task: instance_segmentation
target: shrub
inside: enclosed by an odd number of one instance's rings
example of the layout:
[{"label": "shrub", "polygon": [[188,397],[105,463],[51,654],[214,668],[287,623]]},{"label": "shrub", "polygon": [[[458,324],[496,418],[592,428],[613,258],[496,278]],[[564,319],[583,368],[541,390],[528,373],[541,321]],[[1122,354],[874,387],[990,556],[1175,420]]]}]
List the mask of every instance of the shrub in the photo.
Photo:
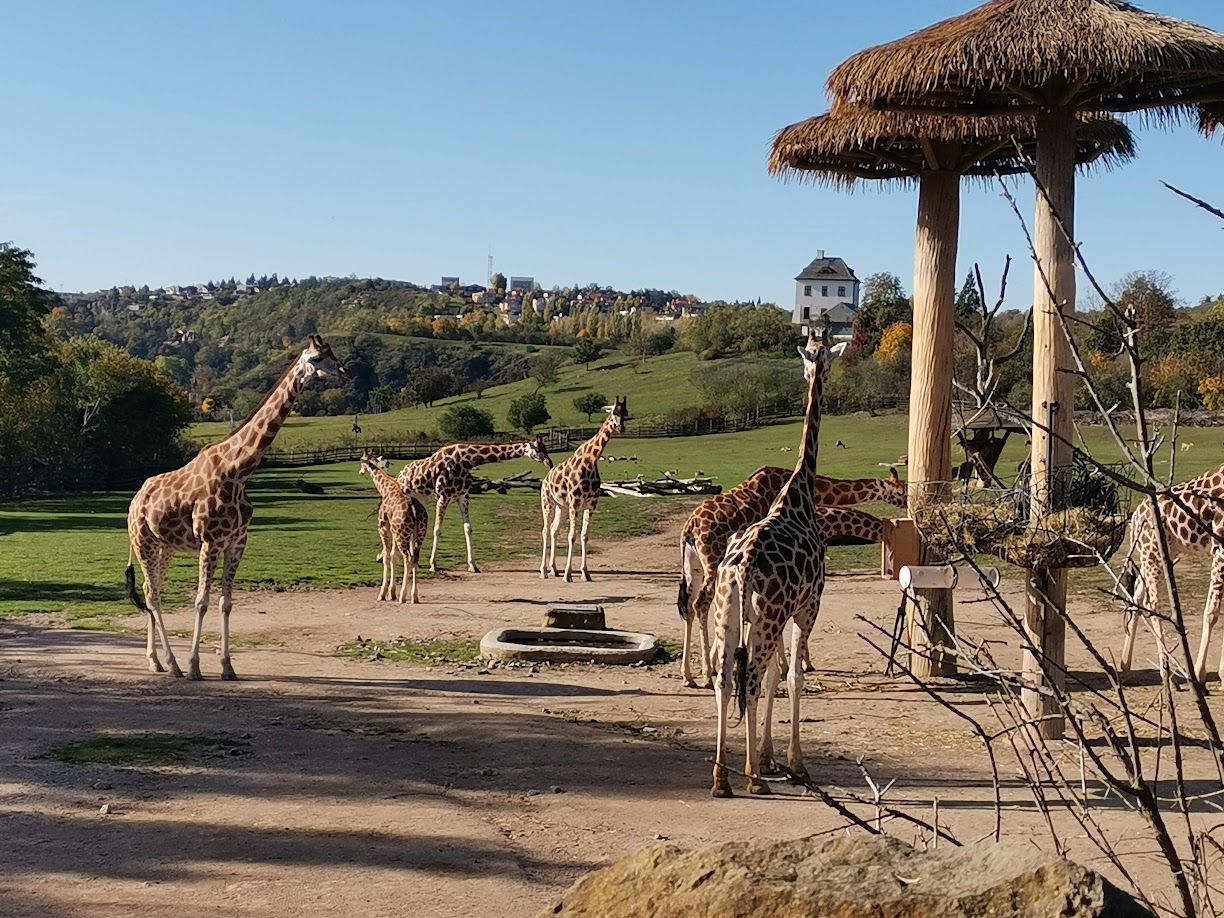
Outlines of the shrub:
[{"label": "shrub", "polygon": [[441,415],[438,422],[440,432],[443,438],[452,441],[462,441],[491,436],[495,432],[494,419],[490,412],[473,406],[464,405],[447,408]]},{"label": "shrub", "polygon": [[607,398],[603,394],[595,392],[591,392],[574,399],[573,404],[576,410],[586,415],[589,423],[594,414],[602,410],[609,402]]},{"label": "shrub", "polygon": [[530,434],[533,428],[547,422],[552,417],[547,409],[545,398],[538,392],[523,395],[511,401],[508,410],[507,417],[510,424],[514,427]]}]

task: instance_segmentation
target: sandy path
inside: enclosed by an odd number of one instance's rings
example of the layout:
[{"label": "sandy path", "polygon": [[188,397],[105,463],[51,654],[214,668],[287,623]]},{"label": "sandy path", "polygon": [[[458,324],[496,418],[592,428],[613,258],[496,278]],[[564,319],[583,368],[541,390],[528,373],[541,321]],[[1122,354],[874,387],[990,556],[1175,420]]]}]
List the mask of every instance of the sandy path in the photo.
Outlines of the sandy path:
[{"label": "sandy path", "polygon": [[[247,594],[236,599],[235,634],[276,639],[281,645],[235,650],[234,664],[243,681],[223,685],[212,654],[202,660],[206,682],[190,683],[145,673],[142,637],[69,631],[32,618],[0,624],[0,912],[9,916],[118,916],[221,911],[280,918],[322,915],[451,915],[530,916],[582,872],[663,837],[688,848],[732,838],[795,837],[839,825],[826,807],[783,786],[773,798],[709,799],[713,702],[707,693],[683,688],[676,664],[641,668],[547,667],[539,669],[432,668],[348,661],[331,655],[335,645],[358,636],[479,634],[506,623],[536,624],[549,602],[602,602],[612,625],[680,637],[674,601],[675,532],[667,533],[614,546],[593,558],[594,583],[568,585],[539,579],[526,567],[423,581],[420,608],[374,603],[374,591]],[[814,647],[823,692],[805,699],[803,733],[809,766],[816,781],[862,789],[854,758],[862,754],[877,778],[899,778],[895,796],[925,813],[938,795],[945,820],[964,839],[988,833],[993,823],[991,780],[984,752],[960,721],[905,684],[881,678],[882,660],[860,639],[856,613],[890,627],[898,600],[894,584],[838,577],[830,584]],[[46,753],[97,731],[154,731],[227,738],[231,744],[201,747],[185,764],[144,768],[64,765]],[[1004,774],[1009,838],[1050,842],[1011,766]],[[1009,640],[986,605],[961,605],[961,632]],[[1093,631],[1120,645],[1117,622],[1106,615],[1084,615]],[[1081,860],[1097,862],[1083,839],[1069,840]],[[1113,807],[1105,813],[1122,830],[1133,819]],[[982,697],[966,691],[961,703],[981,710]],[[172,628],[191,627],[182,611],[171,616]],[[742,742],[736,733],[734,764],[742,761]],[[1011,662],[1015,639],[997,655]]]}]

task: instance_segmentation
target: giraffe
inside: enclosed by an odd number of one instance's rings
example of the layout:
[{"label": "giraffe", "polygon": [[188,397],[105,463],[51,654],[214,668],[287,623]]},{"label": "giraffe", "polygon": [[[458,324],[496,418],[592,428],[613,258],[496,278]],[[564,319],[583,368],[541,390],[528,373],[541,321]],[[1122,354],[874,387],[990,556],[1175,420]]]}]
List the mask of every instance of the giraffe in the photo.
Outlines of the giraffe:
[{"label": "giraffe", "polygon": [[[1189,513],[1166,496],[1159,499],[1165,537],[1174,563],[1192,555],[1209,552],[1211,556],[1210,585],[1205,607],[1202,633],[1194,665],[1194,679],[1203,682],[1211,636],[1224,604],[1224,465],[1197,478],[1173,487],[1172,492],[1189,509]],[[1126,561],[1123,582],[1131,592],[1120,668],[1123,673],[1130,671],[1139,615],[1158,607],[1163,573],[1160,544],[1156,530],[1156,515],[1150,501],[1144,500],[1133,513],[1129,522],[1130,551]],[[1165,651],[1159,622],[1152,617],[1148,620],[1162,655]],[[1224,681],[1224,659],[1223,655],[1218,668],[1219,677]]]},{"label": "giraffe", "polygon": [[825,340],[816,348],[810,335],[807,348],[799,348],[809,388],[802,443],[795,469],[765,517],[732,539],[718,571],[714,603],[715,627],[714,655],[717,744],[711,793],[715,797],[733,796],[727,775],[727,710],[732,691],[737,698],[741,718],[746,722],[749,793],[770,793],[760,776],[757,737],[757,704],[763,685],[767,693],[776,687],[778,672],[775,660],[784,650],[782,631],[790,621],[792,633],[788,688],[791,705],[791,733],[787,765],[794,780],[809,781],[800,746],[800,700],[804,679],[802,653],[816,620],[824,584],[825,543],[816,515],[814,492],[823,389],[833,360],[848,346],[844,342],[830,348],[826,330]]},{"label": "giraffe", "polygon": [[[182,468],[148,478],[133,498],[128,511],[129,563],[126,569],[127,594],[135,606],[147,614],[147,655],[150,672],[165,672],[156,653],[155,638],[159,633],[171,674],[183,676],[171,649],[162,616],[161,597],[164,581],[174,554],[180,551],[199,551],[199,572],[195,605],[195,621],[189,665],[189,678],[200,680],[199,650],[211,584],[219,558],[224,560],[220,603],[222,680],[237,679],[230,660],[229,626],[234,580],[246,546],[253,507],[246,494],[246,485],[288,415],[296,398],[311,378],[336,376],[350,380],[349,372],[320,337],[313,334],[304,350],[245,422],[224,440],[204,448]],[[144,578],[143,599],[137,592],[134,559],[139,562]]]},{"label": "giraffe", "polygon": [[[682,529],[681,575],[677,603],[685,628],[682,673],[686,686],[695,687],[691,670],[690,653],[695,622],[701,626],[704,687],[712,688],[708,610],[713,594],[716,570],[731,537],[766,516],[774,500],[793,473],[793,469],[768,466],[757,470],[742,484],[724,493],[706,499],[693,510]],[[870,478],[842,479],[815,476],[814,501],[818,507],[842,507],[878,501],[902,508],[907,507],[907,488],[892,467],[889,479]]]},{"label": "giraffe", "polygon": [[[359,473],[370,477],[382,498],[379,510],[379,531],[382,550],[383,577],[377,600],[396,600],[394,565],[396,552],[400,554],[404,564],[403,580],[397,597],[401,605],[409,594],[413,604],[419,603],[416,574],[420,552],[427,530],[427,513],[419,500],[406,494],[397,480],[385,471],[385,462],[363,450]],[[410,569],[412,581],[411,595],[407,590]]]},{"label": "giraffe", "polygon": [[566,582],[571,582],[574,541],[577,517],[581,512],[581,572],[585,581],[591,580],[587,565],[587,556],[590,521],[597,506],[601,484],[598,462],[611,436],[624,431],[626,422],[630,419],[626,399],[618,397],[613,405],[604,407],[607,417],[594,436],[580,446],[571,457],[549,471],[541,487],[541,507],[543,520],[540,577],[546,580],[550,567],[553,577],[560,576],[556,566],[556,539],[563,513],[568,509],[569,519],[568,551],[564,575]]},{"label": "giraffe", "polygon": [[553,464],[542,438],[538,436],[528,441],[509,443],[459,443],[443,446],[428,458],[405,465],[397,478],[406,495],[411,497],[436,499],[435,520],[429,570],[436,573],[436,556],[445,512],[451,503],[458,502],[462,514],[469,572],[480,573],[473,559],[472,534],[469,511],[469,495],[473,484],[472,469],[485,464],[521,458],[527,458],[540,462],[551,470]]}]

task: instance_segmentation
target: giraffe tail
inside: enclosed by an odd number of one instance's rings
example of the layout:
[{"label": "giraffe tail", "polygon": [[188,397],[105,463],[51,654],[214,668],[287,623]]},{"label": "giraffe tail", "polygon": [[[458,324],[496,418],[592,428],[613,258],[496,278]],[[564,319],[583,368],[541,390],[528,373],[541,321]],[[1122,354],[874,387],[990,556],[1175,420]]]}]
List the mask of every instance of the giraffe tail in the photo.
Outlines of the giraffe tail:
[{"label": "giraffe tail", "polygon": [[744,595],[744,583],[735,570],[730,575],[732,580],[726,613],[728,621],[733,616],[738,616],[740,621],[739,641],[733,655],[733,679],[734,691],[740,723],[746,715],[748,687],[748,675],[749,653],[748,649],[750,624],[745,614],[746,597]]},{"label": "giraffe tail", "polygon": [[129,600],[134,604],[139,611],[148,614],[150,611],[143,597],[137,587],[135,567],[131,553],[129,555],[129,563],[126,568],[125,573],[126,587]]},{"label": "giraffe tail", "polygon": [[682,572],[678,587],[677,604],[678,611],[681,619],[687,621],[689,614],[690,595],[686,576]]}]

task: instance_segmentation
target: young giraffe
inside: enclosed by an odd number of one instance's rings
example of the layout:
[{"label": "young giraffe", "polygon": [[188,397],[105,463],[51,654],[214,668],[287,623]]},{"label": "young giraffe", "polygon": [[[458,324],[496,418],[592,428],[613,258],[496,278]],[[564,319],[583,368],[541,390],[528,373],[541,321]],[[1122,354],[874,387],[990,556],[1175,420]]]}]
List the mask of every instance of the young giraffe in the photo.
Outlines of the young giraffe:
[{"label": "young giraffe", "polygon": [[383,577],[377,600],[396,600],[395,581],[395,555],[399,552],[404,564],[403,578],[397,601],[402,604],[408,595],[408,578],[411,570],[411,604],[419,603],[416,571],[427,528],[427,514],[423,505],[417,499],[406,494],[397,480],[385,471],[385,463],[364,450],[360,462],[360,474],[370,477],[382,498],[379,510],[379,531],[382,550]]},{"label": "young giraffe", "polygon": [[405,493],[411,496],[437,499],[430,563],[431,572],[436,571],[436,556],[445,513],[450,503],[457,502],[462,516],[469,572],[480,572],[473,560],[472,535],[469,512],[469,494],[473,484],[471,469],[485,464],[521,458],[528,458],[542,463],[551,471],[553,464],[542,439],[538,436],[525,442],[476,444],[468,443],[451,444],[441,448],[428,458],[406,465],[398,476],[398,480]]},{"label": "young giraffe", "polygon": [[556,539],[564,511],[568,510],[569,518],[568,550],[564,576],[567,583],[572,581],[572,565],[576,520],[581,512],[581,572],[585,581],[591,581],[587,566],[588,537],[591,519],[597,507],[601,484],[598,462],[612,434],[623,432],[629,416],[626,399],[618,397],[613,405],[604,408],[608,416],[594,436],[580,446],[571,457],[555,467],[545,477],[541,490],[541,507],[543,520],[540,577],[546,580],[550,567],[553,577],[560,576],[556,566]]},{"label": "young giraffe", "polygon": [[[189,665],[189,678],[200,680],[199,650],[212,580],[219,558],[224,558],[220,606],[222,680],[237,679],[230,660],[229,629],[233,584],[246,544],[253,508],[246,494],[246,484],[287,417],[297,396],[311,378],[337,376],[347,380],[352,377],[320,337],[316,335],[251,415],[238,429],[220,442],[204,448],[183,468],[149,478],[132,499],[128,515],[130,554],[125,576],[130,600],[149,617],[147,627],[147,655],[151,672],[165,672],[156,654],[155,632],[159,633],[171,674],[183,676],[171,649],[162,616],[161,597],[164,580],[175,552],[199,551],[199,572],[195,607],[195,622]],[[133,557],[139,561],[144,578],[144,599],[137,593]]]},{"label": "young giraffe", "polygon": [[[736,488],[705,500],[690,514],[682,530],[681,576],[677,601],[678,610],[685,623],[682,675],[687,686],[694,687],[690,656],[695,621],[701,626],[704,687],[713,687],[710,663],[709,608],[713,595],[716,570],[731,537],[764,517],[775,499],[793,473],[793,469],[762,467]],[[888,478],[836,479],[816,475],[814,501],[818,507],[841,507],[879,501],[903,508],[907,507],[907,489],[893,467]]]},{"label": "young giraffe", "polygon": [[[1169,549],[1175,564],[1189,555],[1211,553],[1210,586],[1205,606],[1202,633],[1194,665],[1194,679],[1203,682],[1211,636],[1224,604],[1224,541],[1224,470],[1224,466],[1175,487],[1172,492],[1189,508],[1189,513],[1167,498],[1160,499],[1160,510]],[[1123,581],[1131,590],[1125,639],[1120,666],[1122,672],[1130,671],[1139,615],[1158,607],[1164,577],[1155,514],[1150,501],[1145,500],[1133,513],[1129,522],[1130,549]],[[1159,621],[1149,617],[1149,624],[1156,638],[1159,653],[1165,652]],[[1223,655],[1217,671],[1224,681],[1224,659]]]},{"label": "young giraffe", "polygon": [[801,658],[818,613],[824,582],[825,542],[815,513],[814,492],[823,388],[833,360],[846,348],[845,343],[829,348],[827,339],[814,349],[810,336],[807,349],[800,349],[809,386],[801,449],[794,472],[765,517],[731,540],[717,574],[714,608],[716,633],[714,653],[717,744],[711,793],[715,797],[733,796],[727,775],[727,710],[732,692],[737,696],[741,719],[746,719],[748,792],[767,795],[769,788],[760,778],[757,738],[757,703],[765,681],[774,682],[775,660],[784,650],[781,634],[789,621],[793,627],[787,691],[791,701],[791,734],[787,765],[794,779],[808,781],[800,745],[800,700],[804,676]]}]

